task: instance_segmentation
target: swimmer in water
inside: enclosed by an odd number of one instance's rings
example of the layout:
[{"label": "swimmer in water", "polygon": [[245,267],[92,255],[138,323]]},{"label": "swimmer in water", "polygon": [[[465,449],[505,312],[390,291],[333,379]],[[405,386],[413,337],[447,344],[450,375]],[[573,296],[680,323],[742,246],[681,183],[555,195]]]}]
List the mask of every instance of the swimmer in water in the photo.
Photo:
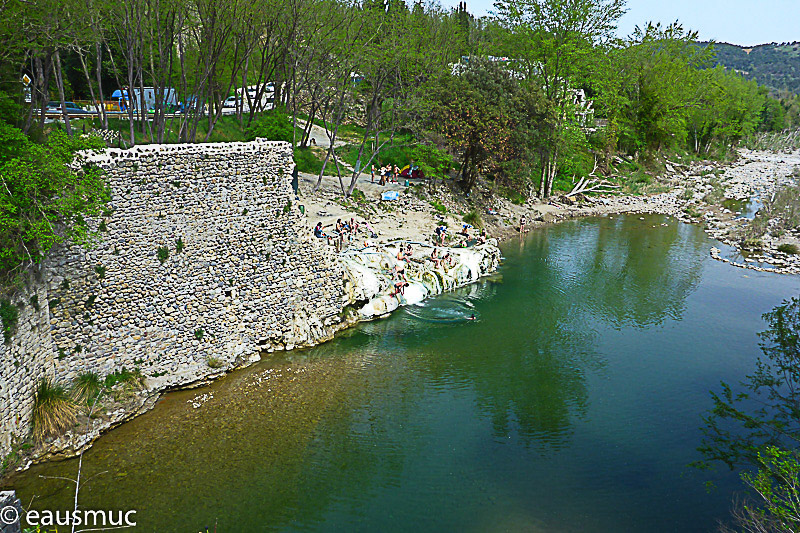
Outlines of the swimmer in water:
[{"label": "swimmer in water", "polygon": [[472,314],[471,316],[466,319],[468,320],[476,320],[475,314]]}]

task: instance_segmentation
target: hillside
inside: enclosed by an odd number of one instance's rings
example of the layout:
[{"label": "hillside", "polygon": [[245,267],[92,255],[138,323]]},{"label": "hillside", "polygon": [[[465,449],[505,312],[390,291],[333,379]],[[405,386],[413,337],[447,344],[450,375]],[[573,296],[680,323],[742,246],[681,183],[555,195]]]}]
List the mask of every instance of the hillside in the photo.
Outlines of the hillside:
[{"label": "hillside", "polygon": [[792,43],[772,43],[760,45],[750,48],[724,43],[714,43],[717,54],[717,64],[721,64],[727,68],[739,71],[749,79],[755,79],[759,84],[764,85],[780,90],[787,90],[800,95],[800,42]]}]

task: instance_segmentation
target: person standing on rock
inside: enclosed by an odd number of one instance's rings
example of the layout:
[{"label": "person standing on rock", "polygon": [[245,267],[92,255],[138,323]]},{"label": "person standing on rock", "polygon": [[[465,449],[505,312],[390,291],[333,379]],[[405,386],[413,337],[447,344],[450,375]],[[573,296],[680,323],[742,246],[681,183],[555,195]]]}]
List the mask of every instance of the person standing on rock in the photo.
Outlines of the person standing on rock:
[{"label": "person standing on rock", "polygon": [[525,230],[526,220],[526,216],[523,214],[520,218],[520,224],[519,231],[521,235],[523,233],[527,230]]}]

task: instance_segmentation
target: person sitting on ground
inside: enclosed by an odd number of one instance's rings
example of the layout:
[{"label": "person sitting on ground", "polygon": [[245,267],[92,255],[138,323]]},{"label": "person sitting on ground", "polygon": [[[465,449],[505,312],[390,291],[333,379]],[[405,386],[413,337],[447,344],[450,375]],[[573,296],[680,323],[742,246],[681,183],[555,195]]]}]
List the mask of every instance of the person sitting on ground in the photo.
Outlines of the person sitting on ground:
[{"label": "person sitting on ground", "polygon": [[403,261],[399,261],[393,269],[392,276],[393,279],[399,279],[406,280],[405,271],[405,265]]},{"label": "person sitting on ground", "polygon": [[313,231],[316,238],[323,238],[326,236],[325,235],[323,231],[323,226],[321,220],[315,227]]},{"label": "person sitting on ground", "polygon": [[429,259],[434,262],[434,266],[435,268],[439,268],[440,267],[442,262],[442,258],[440,258],[438,252],[438,248],[434,248],[430,255]]},{"label": "person sitting on ground", "polygon": [[481,244],[485,244],[487,241],[487,236],[485,228],[481,230],[479,235],[477,238],[478,243]]},{"label": "person sitting on ground", "polygon": [[448,268],[452,268],[456,263],[455,258],[448,252],[443,256],[442,261],[443,265],[444,264],[446,269]]},{"label": "person sitting on ground", "polygon": [[400,245],[396,256],[398,260],[398,261],[402,261],[406,260],[406,256],[404,252],[404,249],[402,245]]},{"label": "person sitting on ground", "polygon": [[471,229],[473,227],[469,224],[463,224],[462,227],[462,229],[460,233],[468,238],[469,238],[469,229]]},{"label": "person sitting on ground", "polygon": [[406,257],[409,258],[413,255],[413,253],[411,243],[409,243],[407,244],[406,253]]}]

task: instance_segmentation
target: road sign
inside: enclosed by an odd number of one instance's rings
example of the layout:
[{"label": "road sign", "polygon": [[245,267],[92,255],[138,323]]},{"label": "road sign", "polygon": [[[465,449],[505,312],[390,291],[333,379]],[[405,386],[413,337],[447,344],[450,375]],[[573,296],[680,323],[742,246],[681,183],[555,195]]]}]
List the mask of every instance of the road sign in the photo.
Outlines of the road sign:
[{"label": "road sign", "polygon": [[23,74],[21,80],[25,86],[31,85],[30,84],[32,80],[27,74]]}]

